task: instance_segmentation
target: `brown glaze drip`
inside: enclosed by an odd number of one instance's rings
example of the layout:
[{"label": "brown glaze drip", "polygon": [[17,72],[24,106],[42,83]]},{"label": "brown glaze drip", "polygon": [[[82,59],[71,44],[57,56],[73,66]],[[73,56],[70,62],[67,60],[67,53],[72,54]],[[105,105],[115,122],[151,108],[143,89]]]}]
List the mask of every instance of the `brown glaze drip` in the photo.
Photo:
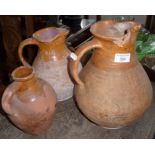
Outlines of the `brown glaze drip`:
[{"label": "brown glaze drip", "polygon": [[69,55],[69,54],[68,50],[65,44],[65,36],[60,36],[54,40],[50,43],[40,43],[39,45],[40,51],[42,51],[41,55],[41,59],[43,59],[45,61],[55,61],[63,59],[67,56]]},{"label": "brown glaze drip", "polygon": [[[136,46],[131,46],[131,44],[129,44],[124,47],[119,47],[115,44],[112,43],[114,42],[101,40],[101,45],[102,43],[103,48],[100,48],[96,49],[96,51],[93,55],[91,59],[91,62],[97,67],[104,70],[105,69],[126,69],[134,66],[138,63],[135,52],[134,51],[134,47]],[[130,63],[122,63],[120,66],[120,63],[114,61],[115,57],[115,53],[116,54],[119,53],[123,53],[121,54],[130,53]]]}]

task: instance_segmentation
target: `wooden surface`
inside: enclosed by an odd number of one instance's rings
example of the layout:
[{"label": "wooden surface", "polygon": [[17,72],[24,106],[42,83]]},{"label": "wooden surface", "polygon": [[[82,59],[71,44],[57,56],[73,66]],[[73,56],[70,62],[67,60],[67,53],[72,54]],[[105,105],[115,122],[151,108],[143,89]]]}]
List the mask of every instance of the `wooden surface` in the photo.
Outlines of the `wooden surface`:
[{"label": "wooden surface", "polygon": [[[61,139],[67,138],[71,139],[74,138],[78,139],[80,138],[85,139],[89,138],[90,139],[94,138],[95,139],[121,139],[119,138],[126,139],[140,139],[153,138],[153,136],[155,132],[155,93],[154,94],[152,104],[150,108],[140,120],[134,124],[124,128],[117,130],[107,130],[95,125],[84,117],[80,112],[76,106],[75,102],[71,99],[67,100],[66,102],[60,103],[57,104],[57,111],[53,124],[50,128],[46,135],[36,136],[29,135],[24,133],[18,129],[8,121],[1,111],[0,115],[0,138],[16,138],[14,139],[30,138],[34,139],[35,138],[56,138],[54,139],[63,138]],[[153,88],[155,92],[155,83],[152,83]]]}]

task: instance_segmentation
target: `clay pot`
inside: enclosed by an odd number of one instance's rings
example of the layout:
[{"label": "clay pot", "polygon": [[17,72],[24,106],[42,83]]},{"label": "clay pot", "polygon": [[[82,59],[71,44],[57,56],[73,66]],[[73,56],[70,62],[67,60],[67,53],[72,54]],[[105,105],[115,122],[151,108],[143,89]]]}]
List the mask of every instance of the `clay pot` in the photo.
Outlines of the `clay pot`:
[{"label": "clay pot", "polygon": [[57,100],[60,101],[67,100],[67,99],[72,97],[73,93],[73,88],[74,86],[69,76],[67,66],[68,61],[67,60],[68,55],[69,56],[70,52],[66,46],[65,43],[65,39],[68,33],[69,33],[68,30],[62,28],[48,27],[50,28],[45,28],[38,31],[33,34],[32,38],[27,39],[20,43],[19,50],[18,49],[20,59],[25,66],[30,66],[24,59],[22,54],[23,52],[23,48],[27,45],[36,45],[39,47],[39,51],[33,63],[33,67],[37,76],[43,79],[49,83],[54,89],[57,95]]},{"label": "clay pot", "polygon": [[41,134],[47,131],[52,122],[55,111],[56,100],[56,96],[54,91],[50,85],[46,82],[41,79],[37,79],[32,68],[30,68],[22,66],[23,67],[19,67],[13,71],[12,76],[15,81],[7,87],[2,97],[2,107],[7,114],[10,119],[16,126],[22,130],[27,133],[36,135]]},{"label": "clay pot", "polygon": [[[122,22],[118,23],[115,21],[109,20],[97,22],[93,25],[90,30],[94,37],[92,40],[86,43],[79,48],[75,52],[77,59],[70,59],[70,70],[73,77],[76,83],[75,88],[75,97],[79,106],[81,110],[90,120],[99,125],[105,128],[119,128],[127,125],[139,119],[149,107],[151,103],[152,97],[152,87],[148,77],[141,65],[138,61],[136,57],[135,50],[135,43],[138,32],[140,28],[140,25],[134,22]],[[79,62],[81,58],[86,52],[94,47],[94,52],[92,56],[89,61],[80,73],[78,76],[77,67]]]}]

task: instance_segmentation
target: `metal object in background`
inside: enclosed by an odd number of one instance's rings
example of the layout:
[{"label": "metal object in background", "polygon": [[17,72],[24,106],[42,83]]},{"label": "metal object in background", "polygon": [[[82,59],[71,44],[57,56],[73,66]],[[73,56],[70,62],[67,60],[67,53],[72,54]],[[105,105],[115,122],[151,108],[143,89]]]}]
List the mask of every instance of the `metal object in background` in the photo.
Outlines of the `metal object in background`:
[{"label": "metal object in background", "polygon": [[147,15],[145,26],[145,28],[149,30],[150,32],[154,34],[155,32],[155,15]]}]

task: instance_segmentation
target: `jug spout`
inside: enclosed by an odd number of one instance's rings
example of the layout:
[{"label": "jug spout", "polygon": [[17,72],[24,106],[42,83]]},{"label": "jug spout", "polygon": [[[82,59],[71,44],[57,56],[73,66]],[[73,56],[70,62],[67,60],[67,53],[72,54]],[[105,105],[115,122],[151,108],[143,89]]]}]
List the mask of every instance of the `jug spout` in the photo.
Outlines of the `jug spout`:
[{"label": "jug spout", "polygon": [[61,28],[51,27],[47,27],[49,28],[44,28],[38,31],[33,34],[33,38],[34,38],[40,42],[47,43],[49,43],[53,41],[59,37],[61,36],[62,38],[62,36],[66,37],[68,35],[69,31],[67,29]]},{"label": "jug spout", "polygon": [[111,20],[105,20],[107,21],[102,21],[95,24],[91,27],[91,32],[92,34],[100,39],[102,39],[106,40],[111,41],[115,44],[120,47],[122,47],[126,45],[132,41],[135,42],[136,37],[138,32],[141,27],[141,25],[137,23],[132,21],[122,22],[118,22]]},{"label": "jug spout", "polygon": [[134,25],[132,29],[132,31],[138,33],[141,27],[141,24],[135,23],[134,24]]}]

